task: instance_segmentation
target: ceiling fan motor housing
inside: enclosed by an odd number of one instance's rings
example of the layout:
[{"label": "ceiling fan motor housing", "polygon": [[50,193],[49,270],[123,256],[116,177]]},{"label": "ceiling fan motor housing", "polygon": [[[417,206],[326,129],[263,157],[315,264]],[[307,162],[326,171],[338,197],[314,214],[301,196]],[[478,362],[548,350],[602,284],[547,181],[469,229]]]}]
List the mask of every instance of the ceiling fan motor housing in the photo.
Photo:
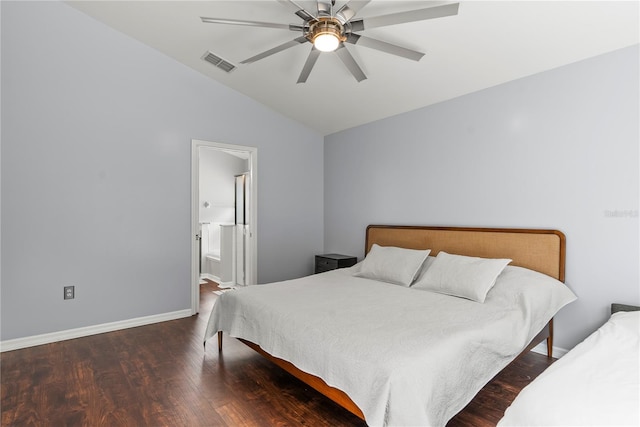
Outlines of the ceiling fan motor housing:
[{"label": "ceiling fan motor housing", "polygon": [[344,27],[336,18],[330,17],[318,17],[310,22],[309,28],[305,36],[312,44],[319,36],[328,35],[334,37],[340,42],[344,42],[347,38],[344,34]]}]

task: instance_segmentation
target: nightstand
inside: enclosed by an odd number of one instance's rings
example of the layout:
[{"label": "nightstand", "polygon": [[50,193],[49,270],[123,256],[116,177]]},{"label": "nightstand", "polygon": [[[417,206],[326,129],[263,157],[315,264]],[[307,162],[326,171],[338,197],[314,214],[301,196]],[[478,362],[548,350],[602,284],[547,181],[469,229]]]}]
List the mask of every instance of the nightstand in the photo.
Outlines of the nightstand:
[{"label": "nightstand", "polygon": [[338,254],[325,254],[321,255],[315,255],[315,274],[320,273],[340,268],[350,267],[357,263],[357,258],[353,256],[344,255]]}]

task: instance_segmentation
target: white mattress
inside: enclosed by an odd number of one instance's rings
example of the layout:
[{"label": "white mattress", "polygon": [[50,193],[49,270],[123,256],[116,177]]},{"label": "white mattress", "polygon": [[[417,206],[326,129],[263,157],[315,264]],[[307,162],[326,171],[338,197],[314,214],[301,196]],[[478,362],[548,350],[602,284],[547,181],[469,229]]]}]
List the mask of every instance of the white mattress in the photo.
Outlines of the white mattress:
[{"label": "white mattress", "polygon": [[[205,336],[205,341],[221,330],[256,343],[272,355],[289,361],[302,370],[322,378],[328,384],[344,391],[361,409],[369,425],[443,425],[466,405],[481,388],[519,353],[561,307],[576,297],[558,281],[559,291],[549,292],[548,287],[522,280],[522,287],[498,280],[483,304],[463,299],[352,276],[354,269],[342,269],[294,280],[239,289],[222,294],[214,306]],[[517,275],[521,269],[509,266],[501,276]]]},{"label": "white mattress", "polygon": [[545,371],[522,391],[507,410],[498,426],[640,426],[640,312],[619,312],[612,315],[608,322]]}]

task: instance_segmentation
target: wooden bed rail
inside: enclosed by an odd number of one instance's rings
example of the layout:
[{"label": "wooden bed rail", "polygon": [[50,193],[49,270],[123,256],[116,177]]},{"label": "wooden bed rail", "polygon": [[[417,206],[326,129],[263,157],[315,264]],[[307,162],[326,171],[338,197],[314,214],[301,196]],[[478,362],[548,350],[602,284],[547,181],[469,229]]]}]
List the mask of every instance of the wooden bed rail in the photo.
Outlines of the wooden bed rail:
[{"label": "wooden bed rail", "polygon": [[[349,397],[346,393],[334,387],[328,385],[325,381],[320,378],[300,370],[289,362],[271,355],[265,351],[258,345],[243,339],[237,339],[279,367],[327,397],[339,405],[360,418],[364,420],[364,415],[360,409]],[[218,342],[218,351],[221,352],[223,343],[223,332],[219,330],[217,334]]]}]

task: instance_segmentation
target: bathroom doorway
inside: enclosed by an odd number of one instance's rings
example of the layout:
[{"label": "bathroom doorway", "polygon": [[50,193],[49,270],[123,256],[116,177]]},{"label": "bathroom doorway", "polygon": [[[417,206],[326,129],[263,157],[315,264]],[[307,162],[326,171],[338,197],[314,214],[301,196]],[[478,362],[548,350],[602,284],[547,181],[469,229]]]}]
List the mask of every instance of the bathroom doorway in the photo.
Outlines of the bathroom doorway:
[{"label": "bathroom doorway", "polygon": [[[192,218],[191,222],[192,242],[192,272],[191,277],[192,299],[192,314],[198,313],[201,276],[209,278],[227,287],[257,284],[257,236],[256,232],[257,214],[256,172],[257,168],[257,148],[197,140],[192,140]],[[243,198],[238,202],[238,175],[243,177]],[[238,223],[239,212],[242,212],[242,224]],[[242,235],[241,243],[237,241],[238,235]],[[242,250],[238,250],[238,243],[242,245]]]}]

